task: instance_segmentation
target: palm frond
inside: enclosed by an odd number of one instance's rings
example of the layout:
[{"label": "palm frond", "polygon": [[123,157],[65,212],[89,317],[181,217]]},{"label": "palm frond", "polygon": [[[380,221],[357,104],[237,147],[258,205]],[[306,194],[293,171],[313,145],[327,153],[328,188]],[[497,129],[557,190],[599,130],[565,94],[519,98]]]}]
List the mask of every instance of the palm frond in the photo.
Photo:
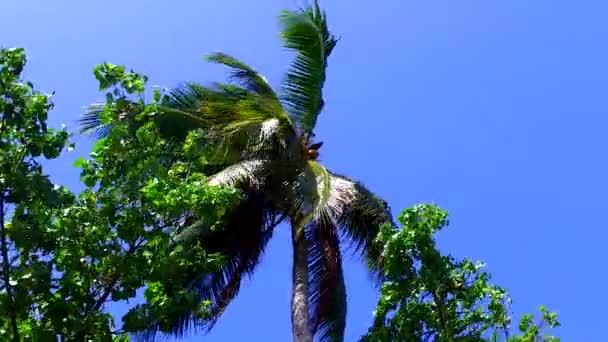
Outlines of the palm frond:
[{"label": "palm frond", "polygon": [[[82,116],[77,120],[79,125],[79,132],[82,134],[92,134],[98,138],[102,138],[108,135],[114,123],[112,122],[108,123],[104,123],[103,116],[106,115],[110,115],[114,116],[114,113],[107,113],[108,110],[115,110],[115,107],[108,106],[104,103],[95,103],[88,106]],[[118,115],[117,119],[123,121],[132,119],[143,109],[143,105],[139,102],[131,101],[122,106],[122,112]]]},{"label": "palm frond", "polygon": [[346,322],[346,312],[347,306],[345,285],[340,252],[339,239],[336,226],[329,220],[322,219],[309,224],[307,231],[309,242],[309,301],[311,324],[311,330],[315,336],[315,340],[321,342],[342,342],[344,338],[344,333]]},{"label": "palm frond", "polygon": [[373,275],[380,276],[381,255],[382,251],[380,246],[375,243],[375,239],[382,225],[386,223],[394,225],[391,213],[387,203],[367,189],[360,183],[343,176],[332,174],[319,164],[315,165],[316,161],[308,164],[313,165],[315,177],[301,180],[301,184],[307,182],[307,186],[301,186],[300,190],[303,196],[311,197],[310,193],[303,191],[309,188],[315,187],[311,221],[320,224],[329,224],[340,228],[356,251],[360,252],[366,259],[369,267]]},{"label": "palm frond", "polygon": [[248,191],[261,189],[264,184],[264,178],[268,175],[270,162],[266,160],[260,160],[254,159],[252,160],[245,160],[237,164],[232,165],[212,176],[208,180],[208,185],[213,186],[222,186],[235,187],[245,189]]},{"label": "palm frond", "polygon": [[279,105],[279,100],[277,95],[266,79],[265,77],[243,62],[225,53],[215,53],[205,57],[206,60],[211,62],[225,65],[233,69],[231,73],[231,78],[239,83],[245,88],[257,94],[275,100]]},{"label": "palm frond", "polygon": [[212,224],[207,218],[203,217],[199,218],[193,216],[189,216],[184,219],[183,224],[178,224],[175,234],[169,246],[171,249],[179,244],[183,244],[188,245],[197,242],[207,236],[211,232]]},{"label": "palm frond", "polygon": [[275,159],[280,153],[287,153],[285,148],[289,142],[282,133],[280,124],[278,120],[273,118],[260,122],[243,121],[228,125],[223,131],[209,131],[209,143],[215,147],[209,151],[214,153],[210,157],[211,159],[216,158],[221,161],[230,162],[235,162],[244,158],[258,158]]},{"label": "palm frond", "polygon": [[193,273],[185,277],[189,280],[184,288],[196,294],[200,301],[211,301],[209,315],[203,319],[186,310],[171,312],[169,317],[161,313],[157,313],[155,319],[151,319],[147,330],[139,334],[140,339],[151,342],[158,333],[163,333],[181,337],[193,327],[200,328],[208,331],[215,324],[229,304],[239,292],[242,280],[254,272],[276,225],[280,222],[272,205],[268,203],[265,195],[261,192],[249,192],[239,206],[233,209],[229,216],[229,220],[222,226],[208,232],[205,236],[198,241],[207,253],[219,253],[227,260],[218,271],[205,274]]},{"label": "palm frond", "polygon": [[283,83],[282,92],[282,99],[288,111],[295,119],[306,136],[310,135],[315,126],[318,117],[324,105],[323,94],[323,88],[326,76],[327,61],[337,42],[337,38],[329,32],[325,13],[320,8],[316,0],[312,6],[295,11],[283,11],[279,18],[282,27],[281,36],[285,47],[297,53],[294,61],[291,66]]},{"label": "palm frond", "polygon": [[[245,160],[241,162],[227,167],[207,179],[207,185],[214,186],[233,187],[242,190],[244,195],[258,191],[262,191],[267,184],[267,177],[270,172],[270,163],[265,160]],[[199,241],[208,235],[211,230],[211,223],[206,217],[189,217],[184,224],[176,229],[176,233],[173,239],[172,245],[177,244],[190,244]]]},{"label": "palm frond", "polygon": [[316,215],[323,214],[323,208],[329,199],[330,194],[331,190],[330,177],[328,170],[319,163],[315,161],[309,161],[308,164],[311,169],[316,177],[317,193],[316,198],[315,213]]},{"label": "palm frond", "polygon": [[242,97],[247,96],[248,92],[246,89],[233,85],[218,83],[213,84],[213,86],[207,87],[194,82],[186,82],[168,91],[162,99],[162,106],[193,113],[198,112],[205,102],[221,102],[229,104],[238,102]]},{"label": "palm frond", "polygon": [[390,209],[386,201],[383,200],[365,187],[359,182],[354,181],[346,177],[332,174],[331,179],[331,193],[328,206],[332,208],[337,225],[341,227],[353,247],[364,255],[367,260],[368,265],[375,275],[379,275],[380,266],[382,261],[382,248],[375,243],[375,239],[380,229],[383,224],[389,224],[395,226]]},{"label": "palm frond", "polygon": [[315,216],[324,205],[329,195],[329,173],[321,164],[313,160],[309,160],[304,163],[303,167],[299,168],[296,175],[297,179],[291,183],[292,191],[295,195],[295,199],[291,199],[292,204],[306,219],[302,219],[300,223],[304,225],[308,224]]},{"label": "palm frond", "polygon": [[111,128],[111,125],[103,123],[101,117],[104,111],[105,107],[105,103],[97,103],[89,106],[86,110],[82,117],[78,119],[79,126],[79,132],[82,134],[87,134],[91,133],[98,138],[102,138],[108,135]]},{"label": "palm frond", "polygon": [[229,258],[227,265],[219,272],[205,276],[207,280],[199,286],[199,291],[203,294],[208,296],[213,304],[211,308],[210,318],[206,325],[209,330],[217,321],[228,305],[237,296],[243,278],[252,274],[258,264],[267,244],[271,237],[274,229],[281,219],[277,219],[276,213],[272,205],[268,203],[267,198],[263,192],[253,192],[248,194],[246,200],[237,208],[233,212],[227,225],[221,229],[214,232],[204,243],[205,249],[212,253],[217,252]]},{"label": "palm frond", "polygon": [[201,128],[207,131],[214,130],[220,130],[224,127],[236,121],[259,120],[260,113],[244,112],[240,109],[244,107],[241,101],[246,98],[246,90],[235,86],[217,85],[213,88],[203,86],[196,83],[189,82],[172,89],[164,96],[160,106],[159,121],[161,127],[165,127],[164,131],[170,132],[176,136],[185,137],[190,130]]},{"label": "palm frond", "polygon": [[278,105],[244,88],[229,84],[215,83],[208,88],[195,83],[186,83],[169,91],[163,99],[162,108],[170,109],[177,113],[188,113],[211,126],[225,126],[232,123],[242,121],[255,121],[259,122],[273,118],[282,119],[287,116]]},{"label": "palm frond", "polygon": [[304,227],[308,249],[308,302],[312,326],[311,330],[319,341],[342,341],[344,335],[346,308],[346,292],[342,270],[336,219],[331,200],[331,174],[320,164],[309,159],[300,173],[300,177],[296,182],[296,192],[300,197],[297,207],[300,212],[301,220],[296,224]]},{"label": "palm frond", "polygon": [[[252,237],[251,233],[243,232],[239,238],[240,244],[236,244],[236,247],[240,248],[238,256],[233,259],[231,267],[232,273],[227,269],[221,274],[215,274],[210,282],[215,285],[218,290],[221,281],[225,281],[225,285],[221,287],[221,291],[217,291],[218,295],[211,309],[210,314],[211,319],[206,324],[207,329],[211,329],[216,323],[227,307],[231,302],[239,293],[243,278],[252,276],[261,259],[267,245],[272,236],[273,230],[268,229]],[[207,288],[205,283],[202,288]]]},{"label": "palm frond", "polygon": [[274,149],[277,143],[284,146],[289,138],[295,134],[295,128],[276,100],[274,105],[269,101],[242,88],[232,85],[217,83],[212,87],[204,87],[195,83],[187,83],[169,92],[165,97],[161,109],[162,116],[173,115],[169,120],[175,120],[179,117],[187,118],[182,125],[182,136],[194,128],[202,128],[207,132],[212,149],[222,158],[235,152],[248,152]]},{"label": "palm frond", "polygon": [[[188,132],[194,129],[205,127],[205,121],[200,117],[191,113],[167,106],[159,106],[160,113],[150,117],[150,120],[154,120],[157,124],[160,132],[165,138],[184,138]],[[98,138],[102,138],[108,135],[115,122],[104,123],[102,118],[106,111],[114,108],[103,103],[96,103],[89,106],[78,122],[80,127],[79,130],[81,134],[87,134],[92,133]],[[124,107],[123,112],[119,114],[117,120],[121,121],[134,119],[136,115],[144,109],[144,104],[139,102],[131,101]]]}]

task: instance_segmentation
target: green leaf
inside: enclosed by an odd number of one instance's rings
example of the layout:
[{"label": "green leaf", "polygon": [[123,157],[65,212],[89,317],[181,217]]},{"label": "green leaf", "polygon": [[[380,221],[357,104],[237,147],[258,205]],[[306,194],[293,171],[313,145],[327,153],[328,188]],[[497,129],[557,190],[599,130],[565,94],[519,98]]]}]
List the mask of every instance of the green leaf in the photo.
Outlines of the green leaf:
[{"label": "green leaf", "polygon": [[[449,255],[442,254],[435,245],[434,234],[448,225],[447,213],[433,205],[419,204],[404,210],[399,217],[402,228],[398,229],[385,225],[377,237],[378,242],[383,243],[383,269],[386,279],[381,289],[381,296],[374,313],[375,319],[367,334],[362,337],[361,341],[371,342],[384,341],[419,341],[423,335],[433,336],[435,341],[499,341],[498,337],[507,335],[510,329],[509,303],[510,299],[505,290],[491,283],[489,274],[481,269],[481,263],[474,263],[466,259],[457,260]],[[519,324],[520,335],[510,335],[509,342],[539,340],[542,325],[551,328],[551,324],[534,324],[533,315],[523,315]],[[544,341],[549,341],[555,337],[548,337]],[[541,306],[541,312],[548,312]]]},{"label": "green leaf", "polygon": [[93,146],[92,151],[92,152],[96,153],[100,153],[105,146],[106,142],[106,140],[105,138],[101,138],[97,140]]},{"label": "green leaf", "polygon": [[74,161],[73,166],[76,168],[84,168],[87,164],[87,160],[82,156],[81,156]]},{"label": "green leaf", "polygon": [[154,94],[153,98],[155,102],[160,102],[162,96],[160,90],[158,89],[154,89]]},{"label": "green leaf", "polygon": [[229,55],[224,53],[215,53],[204,58],[208,61],[225,65],[233,69],[231,74],[231,78],[237,81],[246,88],[258,94],[278,103],[278,97],[264,76],[263,76],[252,68],[244,63]]},{"label": "green leaf", "polygon": [[90,175],[85,175],[82,179],[83,184],[87,186],[88,187],[93,187],[97,184],[97,180],[94,176]]},{"label": "green leaf", "polygon": [[313,5],[296,11],[283,11],[279,18],[281,25],[281,37],[285,47],[296,52],[296,57],[289,70],[283,83],[282,98],[289,112],[295,119],[307,137],[311,135],[316,123],[317,119],[324,106],[323,91],[326,75],[327,61],[337,43],[337,39],[328,31],[326,16],[315,0]]}]

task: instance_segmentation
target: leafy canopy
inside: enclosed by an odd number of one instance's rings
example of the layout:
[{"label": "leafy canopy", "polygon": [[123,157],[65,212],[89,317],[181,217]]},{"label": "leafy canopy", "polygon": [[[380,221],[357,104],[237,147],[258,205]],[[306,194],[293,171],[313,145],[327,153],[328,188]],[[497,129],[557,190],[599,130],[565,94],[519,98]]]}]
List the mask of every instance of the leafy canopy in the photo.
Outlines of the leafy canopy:
[{"label": "leafy canopy", "polygon": [[[101,122],[109,127],[106,137],[96,143],[89,159],[79,158],[76,162],[86,189],[77,195],[51,182],[39,160],[58,158],[63,150],[72,148],[67,131],[48,128],[46,122],[52,106],[50,96],[35,90],[33,84],[20,78],[27,59],[22,49],[1,49],[0,57],[0,335],[5,340],[76,341],[129,341],[128,333],[154,333],[158,331],[181,335],[192,326],[174,324],[209,318],[210,301],[200,301],[200,293],[191,286],[192,275],[218,272],[226,263],[225,256],[212,253],[196,244],[173,247],[174,225],[189,216],[207,217],[213,229],[221,226],[227,212],[242,196],[232,188],[207,186],[208,175],[212,173],[214,153],[207,148],[211,133],[203,129],[208,122],[201,121],[201,129],[190,129],[182,139],[169,139],[162,133],[163,123],[153,120],[167,100],[158,90],[149,104],[141,96],[146,86],[146,77],[109,63],[96,66],[95,74],[103,91],[107,91],[106,102],[98,107]],[[442,255],[435,246],[433,234],[447,225],[447,213],[432,205],[417,205],[404,211],[399,218],[402,229],[384,226],[376,240],[383,247],[381,269],[385,278],[372,327],[361,341],[507,341],[511,342],[558,341],[556,337],[543,333],[543,329],[559,326],[556,315],[541,307],[541,319],[535,323],[532,315],[523,315],[516,334],[510,329],[509,297],[504,289],[492,284],[481,264]],[[146,303],[132,308],[122,319],[122,327],[117,329],[113,317],[105,311],[107,303],[133,299],[137,290],[145,286]],[[216,59],[234,65],[235,70],[253,81],[247,87],[261,94],[268,90],[263,79],[226,56],[216,55]],[[347,179],[313,168],[317,178],[348,183]],[[226,96],[236,89],[219,85],[209,96]],[[324,309],[326,324],[338,324],[326,318],[342,316],[342,312],[331,312],[331,306]],[[334,195],[325,185],[319,196],[319,202],[328,202]],[[132,120],[118,120],[125,112],[134,113]],[[336,236],[325,236],[322,241],[335,244]],[[153,325],[157,331],[146,330]],[[318,230],[320,235],[330,231]]]},{"label": "leafy canopy", "polygon": [[[126,122],[113,125],[106,138],[96,142],[90,159],[78,158],[74,165],[81,169],[81,179],[87,188],[77,196],[65,188],[51,183],[38,161],[39,157],[56,158],[68,144],[69,135],[65,129],[57,131],[46,127],[46,120],[52,105],[49,96],[34,90],[32,84],[19,78],[25,62],[23,49],[9,49],[0,51],[0,233],[2,252],[0,259],[0,334],[15,341],[28,340],[43,341],[128,340],[127,332],[138,332],[152,320],[159,322],[158,329],[162,331],[170,328],[173,313],[186,311],[192,316],[207,316],[207,303],[200,303],[184,282],[188,272],[201,273],[215,271],[223,262],[221,255],[211,255],[195,244],[188,249],[169,249],[174,223],[191,212],[221,221],[223,211],[241,196],[235,190],[207,187],[205,181],[206,159],[197,142],[205,138],[194,130],[181,145],[162,139],[155,124],[146,118],[155,114],[160,96],[157,92],[150,104],[142,100],[146,77],[107,62],[94,70],[103,90],[108,90],[107,101],[102,107],[104,123],[112,121],[129,106],[138,105],[137,119],[146,123],[138,125]],[[132,299],[145,284],[146,306],[136,306],[124,317],[121,330],[115,327],[114,318],[105,311],[107,303]]]},{"label": "leafy canopy", "polygon": [[378,240],[385,245],[383,269],[386,280],[381,289],[381,296],[377,305],[374,322],[368,333],[362,337],[361,342],[379,342],[390,341],[419,342],[423,341],[446,342],[464,341],[471,342],[507,341],[512,342],[558,342],[558,338],[547,334],[541,335],[543,327],[551,328],[559,326],[556,315],[541,307],[542,318],[538,324],[533,324],[533,315],[524,315],[519,325],[519,334],[510,334],[511,318],[508,311],[511,300],[504,289],[491,283],[489,274],[483,270],[483,263],[471,261],[467,259],[457,260],[448,255],[442,255],[436,247],[433,235],[448,224],[447,213],[435,206],[421,204],[405,209],[399,217],[402,229],[385,226],[378,236]]}]

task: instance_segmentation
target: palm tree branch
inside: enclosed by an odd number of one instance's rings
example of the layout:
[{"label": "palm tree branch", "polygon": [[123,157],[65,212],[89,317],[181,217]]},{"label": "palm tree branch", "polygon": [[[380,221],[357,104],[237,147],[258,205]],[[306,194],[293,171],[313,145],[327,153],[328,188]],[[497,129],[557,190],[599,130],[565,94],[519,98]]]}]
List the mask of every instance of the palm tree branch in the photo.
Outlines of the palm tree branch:
[{"label": "palm tree branch", "polygon": [[389,208],[386,202],[370,191],[360,183],[346,177],[330,173],[330,194],[322,211],[323,215],[341,229],[354,249],[362,254],[367,261],[368,266],[374,275],[380,276],[380,268],[382,261],[382,249],[375,241],[382,224],[395,225]]},{"label": "palm tree branch", "polygon": [[[260,96],[249,93],[245,89],[230,85],[217,83],[212,88],[204,87],[194,83],[187,83],[167,93],[163,103],[162,112],[172,113],[192,118],[188,121],[195,121],[183,128],[187,130],[201,125],[219,147],[218,151],[222,153],[228,153],[235,150],[242,151],[249,151],[249,146],[258,151],[260,147],[271,147],[277,142],[284,145],[289,137],[295,133],[295,129],[289,118],[283,110]],[[254,137],[263,139],[252,139]]]},{"label": "palm tree branch", "polygon": [[224,225],[213,230],[207,230],[205,236],[200,236],[198,241],[207,253],[219,253],[227,259],[220,269],[214,272],[203,274],[192,273],[185,278],[189,279],[183,288],[195,293],[201,302],[207,300],[211,302],[208,315],[204,317],[197,316],[188,310],[172,312],[170,317],[166,317],[161,313],[151,320],[147,330],[140,334],[140,338],[147,341],[152,340],[158,332],[167,333],[180,337],[184,335],[192,325],[208,330],[212,328],[229,304],[239,292],[242,280],[246,276],[250,276],[255,270],[275,227],[282,222],[285,216],[278,217],[272,207],[268,205],[267,200],[263,192],[252,192],[247,194],[241,204],[230,212],[229,219]]},{"label": "palm tree branch", "polygon": [[253,159],[241,161],[240,163],[229,166],[223,170],[208,178],[208,185],[213,186],[221,186],[234,187],[247,190],[248,191],[261,189],[264,184],[264,179],[268,174],[270,165],[270,161],[266,160]]},{"label": "palm tree branch", "polygon": [[309,246],[309,301],[312,330],[318,342],[343,342],[346,322],[346,311],[347,307],[346,296],[346,289],[342,267],[338,234],[337,229],[329,220],[321,220],[310,224],[308,228],[308,237],[311,242]]},{"label": "palm tree branch", "polygon": [[136,115],[142,111],[144,107],[141,102],[133,101],[123,102],[120,114],[116,116],[117,107],[113,106],[109,106],[105,103],[94,103],[88,106],[83,114],[77,121],[79,125],[79,132],[82,134],[87,134],[91,133],[98,138],[102,138],[108,135],[113,126],[114,120],[129,120],[134,119]]},{"label": "palm tree branch", "polygon": [[337,43],[337,38],[330,33],[327,26],[326,15],[320,8],[316,0],[313,6],[295,11],[283,11],[279,18],[282,27],[281,36],[285,47],[296,52],[296,57],[288,71],[282,87],[282,99],[287,109],[294,118],[306,136],[311,134],[324,104],[322,92],[326,76],[325,72],[327,65],[327,61],[333,49]]},{"label": "palm tree branch", "polygon": [[311,160],[308,161],[308,165],[312,171],[316,179],[315,182],[317,186],[317,191],[316,191],[314,211],[316,213],[320,213],[321,211],[326,205],[330,195],[331,190],[330,177],[328,170],[319,163],[315,161]]},{"label": "palm tree branch", "polygon": [[360,250],[366,257],[369,268],[378,276],[380,276],[380,269],[382,262],[382,248],[377,244],[375,240],[383,224],[388,224],[392,226],[396,226],[389,207],[386,201],[374,194],[359,182],[354,182],[354,200],[340,219],[339,223],[350,238],[356,248]]},{"label": "palm tree branch", "polygon": [[279,104],[279,100],[277,95],[266,79],[265,77],[243,62],[225,53],[215,53],[204,57],[208,61],[224,65],[233,69],[231,73],[231,78],[237,81],[246,88],[258,94],[274,100]]},{"label": "palm tree branch", "polygon": [[337,219],[335,213],[336,205],[332,202],[331,173],[316,161],[308,160],[297,183],[299,187],[298,192],[302,198],[303,207],[300,220],[296,221],[295,229],[301,229],[305,233],[308,247],[308,301],[312,326],[311,330],[317,337],[318,341],[342,341],[344,333],[346,309],[346,293],[342,271],[338,234],[336,226]]},{"label": "palm tree branch", "polygon": [[[245,160],[239,163],[231,165],[211,176],[207,180],[207,184],[211,186],[232,187],[240,190],[246,195],[252,192],[261,191],[266,184],[266,178],[270,171],[270,162],[266,160],[250,159],[252,160]],[[178,228],[173,240],[173,244],[192,243],[199,240],[208,234],[211,229],[211,223],[204,217],[198,218],[190,217],[187,223]]]},{"label": "palm tree branch", "polygon": [[87,108],[81,118],[78,119],[80,133],[92,133],[98,137],[102,137],[106,136],[110,128],[110,124],[103,123],[101,118],[105,109],[105,104],[101,103],[96,103],[87,107]]}]

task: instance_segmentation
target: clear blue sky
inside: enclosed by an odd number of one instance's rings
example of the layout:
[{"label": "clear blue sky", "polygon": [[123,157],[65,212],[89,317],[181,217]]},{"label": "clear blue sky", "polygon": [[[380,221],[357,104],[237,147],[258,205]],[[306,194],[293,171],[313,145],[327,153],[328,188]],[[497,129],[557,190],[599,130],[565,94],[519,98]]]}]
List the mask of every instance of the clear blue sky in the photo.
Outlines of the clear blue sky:
[{"label": "clear blue sky", "polygon": [[[517,315],[543,304],[560,312],[564,327],[559,331],[564,341],[600,341],[607,324],[604,264],[608,235],[604,214],[608,211],[607,113],[608,83],[608,2],[600,0],[419,1],[389,0],[375,2],[325,0],[332,30],[342,38],[329,64],[326,109],[319,120],[318,135],[325,143],[321,159],[332,169],[359,179],[389,201],[396,212],[419,201],[433,201],[451,212],[452,225],[439,239],[444,251],[486,261],[495,281],[510,289]],[[44,1],[5,1],[0,8],[0,46],[25,46],[29,57],[28,75],[43,91],[57,91],[51,123],[73,125],[84,105],[102,98],[91,72],[93,65],[105,61],[126,65],[150,76],[151,84],[172,86],[183,80],[209,81],[222,79],[224,70],[201,62],[202,55],[218,50],[233,54],[264,72],[277,85],[290,60],[280,47],[275,17],[281,8],[294,8],[295,1],[161,1]],[[206,341],[289,341],[290,250],[288,230],[283,226],[276,236],[256,276],[245,287]],[[354,341],[369,325],[377,296],[355,258],[346,262],[349,302],[347,341]],[[79,191],[78,174],[71,161],[88,153],[92,141],[80,138],[77,150],[48,165],[55,180]],[[124,312],[124,306],[114,306],[112,312]],[[193,335],[185,341],[201,340]]]}]

